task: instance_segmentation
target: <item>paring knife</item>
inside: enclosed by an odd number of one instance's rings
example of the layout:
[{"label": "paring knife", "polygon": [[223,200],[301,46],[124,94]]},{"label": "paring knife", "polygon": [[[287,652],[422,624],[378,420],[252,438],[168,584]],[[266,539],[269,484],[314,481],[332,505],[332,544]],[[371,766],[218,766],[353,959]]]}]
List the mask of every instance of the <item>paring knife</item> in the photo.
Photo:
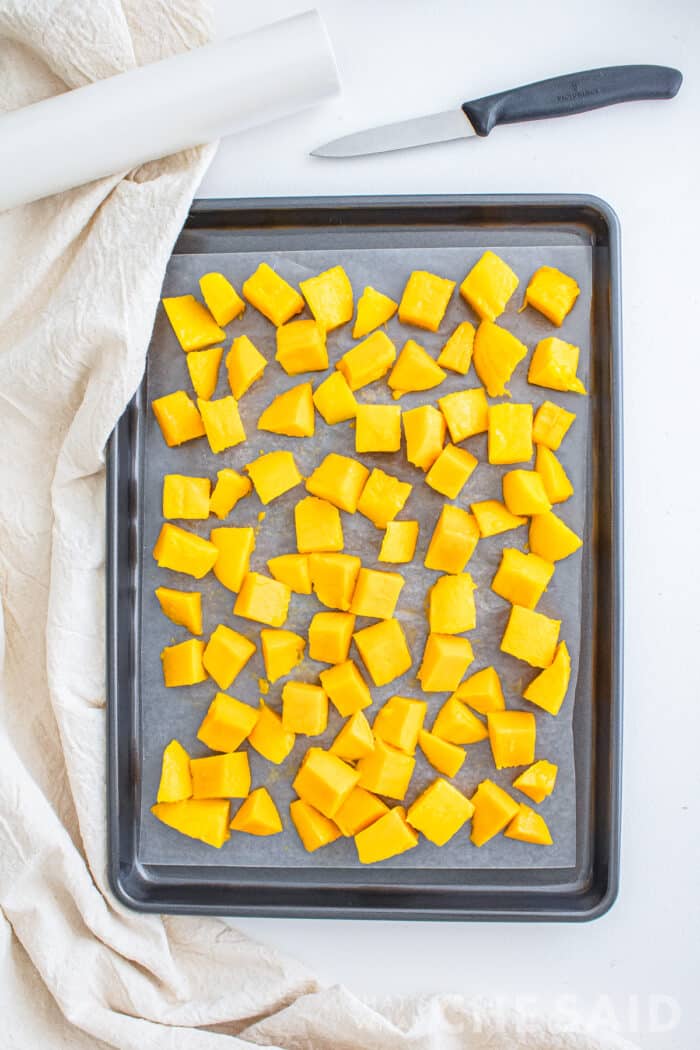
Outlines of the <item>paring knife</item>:
[{"label": "paring knife", "polygon": [[627,65],[590,70],[548,79],[463,103],[460,108],[365,130],[336,139],[312,151],[312,156],[342,158],[385,152],[475,136],[484,137],[496,126],[579,113],[623,102],[653,99],[670,99],[676,95],[682,83],[682,74],[674,68],[650,65]]}]

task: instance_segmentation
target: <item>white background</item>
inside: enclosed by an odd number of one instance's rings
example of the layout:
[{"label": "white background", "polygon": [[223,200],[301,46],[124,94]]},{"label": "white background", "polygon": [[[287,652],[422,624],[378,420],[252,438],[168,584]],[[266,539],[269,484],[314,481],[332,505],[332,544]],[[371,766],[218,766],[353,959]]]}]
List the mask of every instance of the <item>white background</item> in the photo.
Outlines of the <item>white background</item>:
[{"label": "white background", "polygon": [[[624,804],[621,894],[609,915],[586,925],[429,924],[247,919],[237,926],[306,960],[325,983],[341,982],[365,996],[437,992],[524,998],[541,1008],[572,995],[583,1018],[609,1020],[645,1048],[688,1050],[698,1045],[699,910],[700,622],[700,431],[700,199],[700,4],[695,0],[593,0],[569,5],[557,0],[468,0],[318,0],[335,47],[344,89],[341,98],[309,112],[224,141],[200,191],[207,196],[409,193],[578,192],[597,194],[612,203],[622,222],[623,254],[626,534],[626,650]],[[676,65],[686,78],[676,101],[627,105],[571,118],[499,129],[490,138],[347,162],[309,158],[313,146],[352,130],[449,107],[463,100],[558,73],[629,61]],[[305,3],[266,0],[245,4],[217,0],[218,29],[231,34],[303,9]],[[674,997],[681,1018],[672,1033],[653,1033],[646,1018],[652,996]]]}]

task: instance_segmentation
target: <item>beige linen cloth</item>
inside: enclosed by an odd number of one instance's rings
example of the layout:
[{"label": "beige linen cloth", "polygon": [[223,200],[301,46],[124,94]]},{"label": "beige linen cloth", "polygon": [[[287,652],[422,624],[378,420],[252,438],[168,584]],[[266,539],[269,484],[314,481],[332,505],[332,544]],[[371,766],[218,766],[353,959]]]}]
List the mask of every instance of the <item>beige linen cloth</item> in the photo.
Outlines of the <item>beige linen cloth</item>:
[{"label": "beige linen cloth", "polygon": [[[122,1050],[228,1050],[243,1046],[360,1050],[438,1047],[594,1050],[631,1047],[625,1040],[557,1029],[555,1022],[511,1016],[451,996],[369,1005],[342,988],[326,986],[302,965],[242,936],[229,924],[213,918],[159,918],[128,912],[111,897],[106,881],[104,619],[104,447],[111,430],[139,382],[166,261],[213,148],[205,147],[0,215],[0,1048],[11,1050],[118,1047]],[[203,0],[0,0],[0,108],[10,109],[203,42],[210,30]]]}]

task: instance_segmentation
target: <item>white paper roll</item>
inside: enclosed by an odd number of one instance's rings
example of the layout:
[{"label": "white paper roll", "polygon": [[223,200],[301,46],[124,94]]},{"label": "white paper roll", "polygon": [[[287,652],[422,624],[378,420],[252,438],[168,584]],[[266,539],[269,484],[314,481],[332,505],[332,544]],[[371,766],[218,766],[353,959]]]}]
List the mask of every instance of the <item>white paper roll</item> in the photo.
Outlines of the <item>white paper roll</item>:
[{"label": "white paper roll", "polygon": [[0,116],[0,211],[115,173],[130,171],[140,164],[306,108],[339,92],[339,78],[330,42],[318,11],[312,11],[103,80]]}]

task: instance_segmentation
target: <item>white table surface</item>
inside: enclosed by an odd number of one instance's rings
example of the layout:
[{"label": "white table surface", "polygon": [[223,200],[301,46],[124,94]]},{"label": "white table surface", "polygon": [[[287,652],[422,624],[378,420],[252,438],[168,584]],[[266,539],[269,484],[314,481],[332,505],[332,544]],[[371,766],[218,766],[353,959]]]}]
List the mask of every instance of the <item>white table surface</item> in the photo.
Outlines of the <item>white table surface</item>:
[{"label": "white table surface", "polygon": [[[378,923],[366,921],[245,920],[238,927],[303,959],[328,983],[343,982],[362,996],[441,992],[505,997],[535,1008],[558,1004],[589,1020],[608,1021],[645,1048],[688,1050],[699,1043],[698,952],[700,667],[700,475],[697,470],[700,369],[700,201],[700,4],[695,0],[593,0],[569,6],[557,0],[500,0],[499,4],[446,0],[318,0],[335,47],[344,89],[342,97],[310,112],[225,140],[201,187],[202,196],[520,192],[585,192],[602,196],[614,206],[622,222],[625,367],[626,665],[622,884],[618,900],[606,917],[585,925]],[[561,120],[498,129],[487,139],[346,162],[309,158],[312,147],[351,130],[444,108],[472,97],[559,73],[628,61],[675,65],[686,74],[681,94],[671,103],[640,103]],[[249,6],[217,0],[218,27],[222,33],[236,32],[303,9],[304,3],[264,0]],[[668,1024],[671,1013],[680,1015],[670,1032],[652,1031]]]}]

